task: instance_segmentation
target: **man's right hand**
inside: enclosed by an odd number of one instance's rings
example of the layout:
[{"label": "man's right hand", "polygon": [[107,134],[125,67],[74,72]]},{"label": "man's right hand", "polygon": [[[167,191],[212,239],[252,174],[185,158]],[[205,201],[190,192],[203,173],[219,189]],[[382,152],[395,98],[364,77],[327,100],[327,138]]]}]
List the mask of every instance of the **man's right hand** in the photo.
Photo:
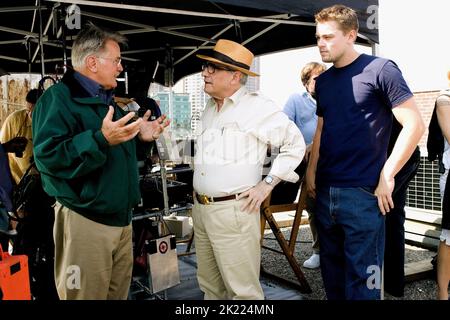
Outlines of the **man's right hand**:
[{"label": "man's right hand", "polygon": [[109,110],[104,119],[102,124],[101,131],[106,139],[110,145],[116,145],[128,141],[132,139],[139,133],[139,129],[142,119],[140,118],[130,124],[126,124],[135,116],[135,112],[130,112],[126,115],[117,121],[113,121],[114,108],[111,106],[109,106]]}]

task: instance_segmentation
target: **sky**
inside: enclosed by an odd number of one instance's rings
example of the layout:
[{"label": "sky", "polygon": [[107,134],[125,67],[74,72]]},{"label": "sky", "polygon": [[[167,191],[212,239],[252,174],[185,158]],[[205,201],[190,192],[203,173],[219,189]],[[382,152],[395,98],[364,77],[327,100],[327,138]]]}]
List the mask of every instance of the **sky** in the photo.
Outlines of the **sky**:
[{"label": "sky", "polygon": [[[413,92],[428,91],[445,89],[448,85],[447,76],[447,70],[450,70],[450,31],[449,24],[450,0],[379,0],[379,27],[380,43],[378,47],[377,55],[393,60],[398,64],[408,84]],[[260,91],[272,99],[282,108],[291,94],[304,90],[300,80],[300,70],[307,63],[311,61],[321,61],[317,47],[312,47],[304,49],[287,51],[279,53],[261,56],[260,83]],[[370,47],[357,46],[357,51],[370,54],[372,51]]]}]

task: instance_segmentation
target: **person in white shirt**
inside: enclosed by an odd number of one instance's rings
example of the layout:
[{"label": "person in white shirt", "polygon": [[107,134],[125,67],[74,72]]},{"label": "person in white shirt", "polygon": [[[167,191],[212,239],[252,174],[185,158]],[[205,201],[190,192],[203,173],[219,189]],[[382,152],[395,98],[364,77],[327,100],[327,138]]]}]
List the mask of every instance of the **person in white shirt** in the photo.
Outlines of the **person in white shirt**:
[{"label": "person in white shirt", "polygon": [[[221,39],[216,44],[210,55],[196,55],[205,61],[202,70],[205,84],[204,91],[211,96],[203,113],[194,162],[194,175],[193,184],[195,192],[194,205],[192,211],[198,268],[197,275],[200,288],[204,293],[204,299],[264,299],[264,294],[259,281],[260,263],[260,205],[281,180],[296,182],[299,177],[294,171],[302,159],[305,152],[305,142],[298,128],[272,101],[257,93],[251,93],[246,90],[245,85],[248,76],[259,76],[250,70],[254,55],[245,47],[235,42]],[[262,180],[262,170],[268,144],[280,147],[280,152],[274,161],[268,175]]]}]

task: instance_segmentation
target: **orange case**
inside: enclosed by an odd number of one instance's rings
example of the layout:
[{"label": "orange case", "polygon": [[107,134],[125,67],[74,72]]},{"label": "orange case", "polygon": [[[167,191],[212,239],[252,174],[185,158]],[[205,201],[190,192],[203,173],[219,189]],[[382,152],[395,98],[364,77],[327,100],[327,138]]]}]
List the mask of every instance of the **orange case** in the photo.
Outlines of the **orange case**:
[{"label": "orange case", "polygon": [[28,269],[28,257],[25,255],[12,256],[3,252],[1,245],[0,246],[0,291],[1,289],[0,299],[7,300],[31,300],[29,272]]}]

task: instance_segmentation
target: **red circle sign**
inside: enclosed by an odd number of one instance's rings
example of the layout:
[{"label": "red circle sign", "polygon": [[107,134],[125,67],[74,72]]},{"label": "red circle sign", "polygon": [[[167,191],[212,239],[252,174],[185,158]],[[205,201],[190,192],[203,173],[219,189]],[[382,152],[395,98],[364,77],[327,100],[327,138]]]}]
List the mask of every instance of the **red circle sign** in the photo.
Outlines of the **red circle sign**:
[{"label": "red circle sign", "polygon": [[168,245],[167,242],[163,241],[159,244],[159,251],[164,254],[165,253],[166,253],[168,249]]}]

